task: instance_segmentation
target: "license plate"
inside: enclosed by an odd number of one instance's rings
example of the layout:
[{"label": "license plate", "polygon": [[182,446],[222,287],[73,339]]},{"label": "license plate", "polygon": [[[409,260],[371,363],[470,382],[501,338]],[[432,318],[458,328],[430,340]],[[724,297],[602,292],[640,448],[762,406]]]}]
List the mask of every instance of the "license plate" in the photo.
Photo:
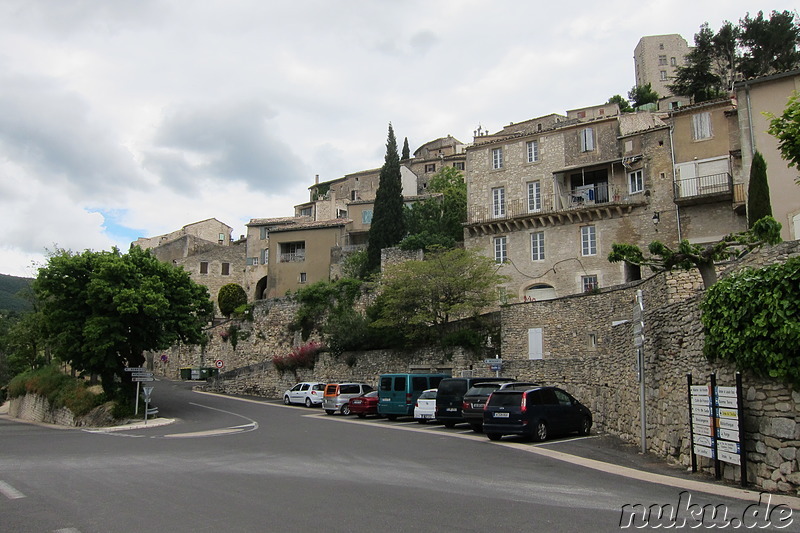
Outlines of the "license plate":
[{"label": "license plate", "polygon": [[391,400],[391,398],[384,398],[382,399],[381,400],[381,401],[386,402],[390,402]]},{"label": "license plate", "polygon": [[485,404],[475,403],[473,405],[472,403],[472,408],[475,409],[483,409],[484,405]]},{"label": "license plate", "polygon": [[456,412],[457,410],[457,408],[447,408],[446,411],[449,412]]},{"label": "license plate", "polygon": [[433,415],[429,414],[422,414],[418,417],[424,419],[429,419],[433,418]]},{"label": "license plate", "polygon": [[509,417],[509,413],[503,412],[497,412],[492,415],[496,418],[507,418]]}]

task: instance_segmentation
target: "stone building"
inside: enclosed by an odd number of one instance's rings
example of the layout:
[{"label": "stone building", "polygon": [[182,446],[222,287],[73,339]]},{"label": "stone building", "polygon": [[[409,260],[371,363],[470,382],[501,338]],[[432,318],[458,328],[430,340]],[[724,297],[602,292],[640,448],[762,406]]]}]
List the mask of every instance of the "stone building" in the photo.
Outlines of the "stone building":
[{"label": "stone building", "polygon": [[643,86],[649,83],[654,91],[660,96],[659,109],[668,109],[689,103],[687,98],[678,98],[673,95],[668,86],[673,83],[679,66],[685,66],[685,57],[690,51],[687,41],[681,36],[677,34],[668,34],[642,37],[635,48],[634,53],[635,81],[637,86]]},{"label": "stone building", "polygon": [[668,126],[651,113],[620,114],[616,103],[568,111],[567,116],[551,115],[507,126],[500,133],[478,137],[467,150],[467,171],[468,219],[465,229],[465,247],[481,251],[501,264],[500,271],[511,279],[505,286],[509,301],[541,300],[588,291],[638,278],[639,272],[606,261],[613,242],[635,243],[645,246],[654,239],[676,242],[675,223],[666,219],[662,225],[657,215],[672,206],[672,175]]},{"label": "stone building", "polygon": [[466,165],[466,155],[465,150],[466,146],[457,139],[449,135],[426,143],[414,151],[413,158],[400,162],[409,168],[417,178],[417,194],[424,194],[427,189],[429,179],[444,167],[451,167],[463,172]]},{"label": "stone building", "polygon": [[247,225],[246,246],[246,262],[244,280],[244,288],[248,296],[249,301],[259,300],[265,298],[268,278],[269,242],[270,231],[278,227],[311,221],[310,217],[282,217],[278,218],[259,218],[251,219]]},{"label": "stone building", "polygon": [[[229,245],[232,241],[231,234],[232,228],[213,217],[205,220],[185,225],[180,229],[170,233],[153,237],[140,237],[133,244],[143,249],[157,250],[154,249],[161,247],[158,253],[179,254],[173,257],[158,257],[163,261],[185,256],[187,252],[179,252],[178,247],[171,247],[167,253],[166,245],[187,236],[194,237],[203,241],[224,245]],[[187,238],[186,242],[191,241]]]},{"label": "stone building", "polygon": [[735,85],[741,141],[742,172],[745,182],[749,182],[749,176],[753,155],[757,149],[764,157],[767,164],[767,172],[773,216],[783,225],[781,235],[784,240],[793,240],[800,239],[800,187],[795,182],[800,172],[797,168],[790,168],[779,152],[777,140],[767,132],[769,125],[769,118],[762,113],[767,112],[777,116],[782,114],[793,91],[800,91],[800,69],[739,82]]}]

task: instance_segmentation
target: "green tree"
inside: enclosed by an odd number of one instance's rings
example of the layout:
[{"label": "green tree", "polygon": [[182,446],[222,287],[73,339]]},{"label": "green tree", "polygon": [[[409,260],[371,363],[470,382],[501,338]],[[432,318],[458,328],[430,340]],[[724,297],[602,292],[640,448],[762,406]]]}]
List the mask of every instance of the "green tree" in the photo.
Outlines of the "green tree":
[{"label": "green tree", "polygon": [[193,282],[186,271],[158,261],[149,251],[134,246],[126,255],[117,250],[97,252],[87,250],[79,254],[59,249],[49,257],[47,265],[40,269],[34,287],[41,309],[45,335],[55,357],[69,364],[73,369],[99,375],[108,398],[117,397],[118,390],[115,382],[125,378],[124,367],[140,367],[145,361],[144,352],[165,349],[177,343],[197,344],[205,340],[204,326],[208,323],[213,307],[206,288]]},{"label": "green tree", "polygon": [[650,83],[642,86],[635,86],[629,91],[628,96],[633,108],[637,108],[646,104],[658,102],[659,96],[652,88]]},{"label": "green tree", "polygon": [[230,283],[221,287],[218,296],[218,302],[220,313],[224,316],[229,318],[238,308],[247,304],[247,295],[244,289],[239,285],[235,283]]},{"label": "green tree", "polygon": [[[768,132],[778,140],[778,147],[782,158],[787,162],[789,167],[796,167],[800,170],[800,95],[795,91],[789,99],[786,107],[781,116],[776,116],[770,113],[764,113],[770,120],[770,125]],[[800,185],[800,176],[795,180]]]},{"label": "green tree", "polygon": [[716,60],[714,40],[715,35],[706,22],[701,26],[700,30],[694,37],[695,46],[686,57],[686,65],[676,67],[677,75],[673,84],[668,86],[673,94],[690,97],[696,102],[707,101],[723,95],[724,80],[713,69]]},{"label": "green tree", "polygon": [[452,249],[458,242],[463,242],[463,224],[467,218],[467,197],[466,184],[462,173],[453,167],[444,167],[435,174],[428,183],[428,191],[437,195],[404,207],[405,223],[409,234],[400,244],[401,249],[427,249],[434,245]]},{"label": "green tree", "polygon": [[498,286],[508,278],[497,273],[498,265],[491,259],[466,249],[432,251],[423,261],[409,261],[392,265],[386,269],[381,279],[380,316],[374,326],[397,328],[412,335],[422,326],[440,326],[447,323],[452,319],[476,316],[486,308],[496,303]]},{"label": "green tree", "polygon": [[404,160],[410,159],[410,150],[408,141],[407,137],[405,137],[403,146],[401,159]]},{"label": "green tree", "polygon": [[385,162],[381,169],[374,207],[374,212],[368,236],[368,256],[367,267],[369,272],[377,272],[380,268],[381,250],[397,245],[406,235],[403,217],[403,203],[401,173],[396,140],[392,125],[389,123],[388,138],[386,148]]},{"label": "green tree", "polygon": [[730,234],[717,243],[709,245],[692,244],[683,239],[675,250],[658,241],[653,241],[648,248],[651,255],[647,258],[637,245],[614,243],[607,259],[611,262],[624,261],[635,265],[646,266],[655,272],[670,271],[676,269],[688,270],[698,268],[706,288],[711,287],[717,280],[714,262],[733,259],[740,256],[745,252],[759,247],[765,244],[775,244],[781,241],[780,234],[781,224],[771,217],[765,217],[758,221],[747,231]]},{"label": "green tree", "polygon": [[618,94],[611,96],[607,102],[609,104],[615,103],[619,105],[620,112],[629,112],[633,110],[628,100]]},{"label": "green tree", "polygon": [[791,70],[800,67],[800,53],[797,48],[800,41],[800,27],[795,20],[795,14],[790,11],[772,11],[769,18],[764,18],[763,12],[759,11],[756,17],[751,17],[748,13],[740,22],[739,44],[743,51],[740,70],[744,78],[758,77],[773,73]]},{"label": "green tree", "polygon": [[751,165],[748,192],[747,212],[748,220],[748,227],[752,228],[757,221],[767,216],[772,216],[772,213],[767,176],[767,165],[761,153],[756,151]]},{"label": "green tree", "polygon": [[708,290],[701,306],[705,336],[704,353],[711,361],[719,359],[734,362],[739,370],[749,370],[761,376],[783,379],[800,387],[800,257],[794,257],[781,264],[776,264],[760,269],[747,269],[722,279]]}]

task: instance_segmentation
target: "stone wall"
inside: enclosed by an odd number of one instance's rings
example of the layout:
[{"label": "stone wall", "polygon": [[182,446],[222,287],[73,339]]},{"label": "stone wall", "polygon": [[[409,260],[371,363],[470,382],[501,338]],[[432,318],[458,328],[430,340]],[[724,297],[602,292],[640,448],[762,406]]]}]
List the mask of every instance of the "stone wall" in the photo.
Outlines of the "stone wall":
[{"label": "stone wall", "polygon": [[57,409],[52,409],[48,400],[44,397],[32,394],[26,394],[25,396],[21,396],[11,399],[9,403],[9,415],[13,417],[31,421],[62,425],[65,426],[75,426],[76,422],[75,417],[71,411],[64,407]]},{"label": "stone wall", "polygon": [[[646,428],[647,450],[684,466],[690,465],[689,416],[686,374],[692,374],[696,384],[705,384],[710,373],[716,373],[719,386],[735,384],[735,369],[727,364],[709,362],[703,355],[704,337],[700,321],[701,281],[696,272],[674,272],[590,294],[584,294],[548,301],[520,303],[504,306],[500,312],[503,375],[564,387],[592,409],[596,431],[612,433],[641,446],[640,406],[637,355],[633,340],[632,316],[636,292],[641,289],[644,303]],[[219,335],[232,324],[217,325],[205,349],[177,348],[171,352],[169,362],[155,369],[175,379],[181,366],[209,366],[216,357],[225,361],[226,369],[237,369],[207,383],[209,388],[230,393],[278,397],[296,381],[334,381],[357,380],[375,384],[380,373],[426,370],[450,370],[454,376],[468,369],[478,374],[493,375],[482,362],[485,355],[456,350],[446,353],[427,350],[410,353],[383,351],[343,354],[337,358],[323,352],[315,369],[279,374],[271,363],[272,356],[288,354],[300,341],[299,334],[290,332],[288,327],[297,305],[288,300],[258,302],[253,323],[240,324],[242,331],[236,349]],[[800,489],[797,450],[800,446],[800,391],[780,382],[744,374],[748,480],[764,490],[794,492]],[[738,263],[724,266],[721,275],[743,268],[765,265],[800,254],[800,241],[793,241],[752,253]],[[529,359],[528,329],[542,328],[542,359]],[[728,480],[738,480],[739,466],[725,465],[723,473]],[[711,470],[710,462],[698,457],[700,468]]]}]

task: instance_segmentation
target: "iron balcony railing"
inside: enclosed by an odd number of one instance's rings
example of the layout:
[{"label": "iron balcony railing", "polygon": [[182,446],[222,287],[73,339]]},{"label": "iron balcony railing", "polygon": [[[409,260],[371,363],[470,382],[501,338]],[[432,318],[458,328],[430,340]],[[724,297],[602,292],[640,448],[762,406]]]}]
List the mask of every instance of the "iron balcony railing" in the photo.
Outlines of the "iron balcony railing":
[{"label": "iron balcony railing", "polygon": [[543,194],[536,200],[526,198],[508,200],[501,206],[471,206],[468,210],[468,224],[477,224],[525,216],[560,213],[590,208],[599,205],[620,205],[637,204],[642,202],[642,194],[630,195],[627,188],[605,183],[599,183],[594,185],[575,188],[567,194],[559,194],[547,193]]},{"label": "iron balcony railing", "polygon": [[731,195],[733,190],[732,177],[728,172],[715,174],[681,179],[674,181],[674,197],[676,201],[699,198],[710,196]]},{"label": "iron balcony railing", "polygon": [[280,254],[280,262],[303,262],[305,259],[305,251],[299,251],[301,252],[283,253]]}]

